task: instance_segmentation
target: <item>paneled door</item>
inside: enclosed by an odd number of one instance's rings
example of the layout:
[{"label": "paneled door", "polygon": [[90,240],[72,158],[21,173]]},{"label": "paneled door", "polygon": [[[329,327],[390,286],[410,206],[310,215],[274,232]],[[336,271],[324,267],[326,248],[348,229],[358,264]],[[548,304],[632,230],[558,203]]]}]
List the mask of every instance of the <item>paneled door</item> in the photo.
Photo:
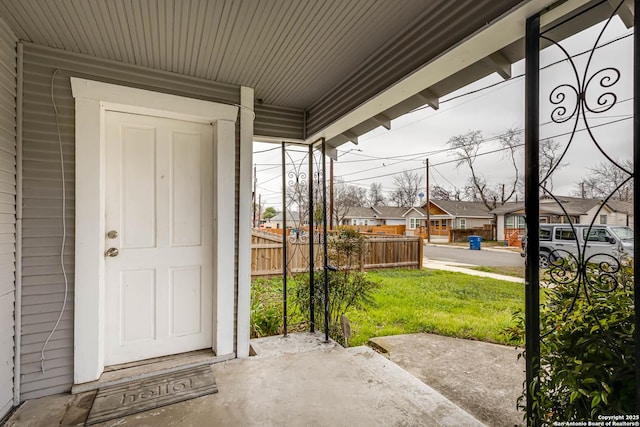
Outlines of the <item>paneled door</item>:
[{"label": "paneled door", "polygon": [[213,131],[211,125],[149,116],[106,111],[105,283],[106,287],[105,366],[212,347],[212,311]]}]

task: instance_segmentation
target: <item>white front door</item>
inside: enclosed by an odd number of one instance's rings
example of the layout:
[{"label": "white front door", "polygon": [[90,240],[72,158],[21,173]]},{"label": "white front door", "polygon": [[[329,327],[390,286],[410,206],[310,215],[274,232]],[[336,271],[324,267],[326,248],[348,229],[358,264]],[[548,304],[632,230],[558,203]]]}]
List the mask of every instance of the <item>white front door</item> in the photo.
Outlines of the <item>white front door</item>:
[{"label": "white front door", "polygon": [[105,365],[115,364],[212,347],[213,169],[213,130],[211,125],[150,116],[106,111],[105,284]]}]

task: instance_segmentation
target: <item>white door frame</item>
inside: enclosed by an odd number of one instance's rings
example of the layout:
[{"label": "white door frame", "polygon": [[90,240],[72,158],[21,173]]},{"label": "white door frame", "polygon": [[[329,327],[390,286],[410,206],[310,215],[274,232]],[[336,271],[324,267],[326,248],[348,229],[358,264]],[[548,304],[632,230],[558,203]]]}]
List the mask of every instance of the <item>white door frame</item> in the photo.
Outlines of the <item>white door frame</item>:
[{"label": "white door frame", "polygon": [[214,211],[213,216],[213,349],[218,356],[233,355],[234,345],[234,257],[235,177],[235,126],[239,107],[71,77],[72,92],[75,99],[76,122],[75,133],[76,174],[75,179],[75,257],[74,322],[74,384],[98,380],[104,369],[105,297],[105,144],[105,111],[109,110],[213,124]]}]

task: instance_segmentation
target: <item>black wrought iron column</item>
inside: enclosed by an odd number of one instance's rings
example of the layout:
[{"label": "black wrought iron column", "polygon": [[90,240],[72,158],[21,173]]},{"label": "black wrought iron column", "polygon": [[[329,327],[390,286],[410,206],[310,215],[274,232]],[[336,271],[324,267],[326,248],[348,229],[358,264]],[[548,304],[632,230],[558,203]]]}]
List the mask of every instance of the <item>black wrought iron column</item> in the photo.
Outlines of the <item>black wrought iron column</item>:
[{"label": "black wrought iron column", "polygon": [[[640,286],[635,272],[640,268],[640,261],[633,251],[633,260],[629,259],[630,236],[640,237],[640,230],[617,226],[609,232],[606,227],[608,206],[628,201],[623,190],[640,185],[640,180],[629,162],[616,159],[620,155],[633,156],[633,166],[640,158],[640,120],[637,116],[640,106],[639,58],[640,34],[634,32],[633,77],[628,75],[621,59],[628,59],[621,45],[613,56],[598,54],[614,42],[605,42],[605,31],[615,28],[615,18],[625,5],[624,0],[609,2],[602,0],[541,30],[539,15],[529,18],[526,25],[525,194],[527,234],[526,283],[526,370],[527,424],[534,426],[568,417],[587,419],[616,408],[624,413],[640,413],[640,317],[636,311],[640,303]],[[566,197],[553,194],[552,178],[573,153],[590,153],[590,162],[602,157],[603,163],[620,177],[593,196],[594,212],[585,219],[569,212]],[[599,365],[600,361],[589,355],[559,359],[564,354],[553,346],[559,344],[568,349],[576,346],[565,333],[580,330],[578,347],[587,342],[597,343],[598,349],[618,355],[625,367],[612,367],[611,376],[614,386],[600,381],[595,389],[587,391],[563,380],[561,373],[567,363]],[[581,42],[585,44],[594,39],[589,50],[574,53],[570,44],[563,41],[572,24],[595,11],[604,12],[609,7],[608,18],[582,34]],[[630,328],[610,329],[603,310],[611,309],[628,314],[632,310],[634,328],[632,349],[629,338],[616,339],[613,330],[629,335]],[[542,132],[556,135],[542,139],[560,138],[561,154],[543,167],[539,166],[541,142],[540,116],[548,117]],[[562,212],[562,229],[553,224],[540,226],[540,196],[545,198],[545,209],[555,209]],[[540,48],[542,43],[563,59],[544,66],[544,70],[558,68],[554,72],[544,71],[540,79]],[[625,109],[627,99],[619,98],[633,83],[633,131],[622,121],[632,118]],[[560,231],[568,243],[561,249],[540,244],[541,228],[550,239],[556,239]],[[571,393],[570,402],[576,401],[571,412],[564,412],[563,393],[567,388]],[[540,297],[541,283],[550,289],[541,314]],[[607,122],[599,122],[610,114],[626,112],[625,118]],[[573,372],[587,384],[594,379],[576,368]],[[597,129],[614,124],[622,132]],[[640,202],[633,196],[633,211],[640,209]],[[618,243],[618,246],[598,246],[595,242]],[[621,151],[621,141],[633,144]],[[587,306],[591,316],[580,316]],[[640,8],[640,0],[634,0],[635,6]],[[538,266],[546,270],[542,277]],[[633,367],[627,362],[635,357]],[[625,316],[626,326],[632,320]],[[635,15],[634,25],[640,22]]]},{"label": "black wrought iron column", "polygon": [[[634,76],[633,81],[634,102],[633,113],[633,161],[634,167],[633,186],[634,190],[640,188],[640,174],[636,173],[634,166],[640,164],[640,118],[638,114],[640,111],[640,57],[639,49],[640,45],[640,31],[638,31],[640,24],[640,19],[639,15],[640,7],[640,0],[635,0],[634,5],[634,34],[633,57]],[[638,277],[638,271],[640,271],[640,257],[637,256],[637,251],[634,244],[634,290],[635,328],[634,332],[635,352],[636,402],[635,413],[640,415],[640,315],[638,315],[638,307],[640,307],[640,281]],[[640,199],[634,196],[633,201],[634,214],[640,211]],[[640,228],[636,225],[634,220],[634,242],[640,238]]]},{"label": "black wrought iron column", "polygon": [[540,421],[535,415],[533,408],[534,397],[537,393],[537,386],[536,379],[539,375],[540,345],[539,291],[539,270],[538,266],[539,252],[539,124],[540,109],[539,102],[540,85],[539,80],[540,19],[538,15],[529,18],[526,23],[526,64],[525,87],[525,209],[527,232],[527,241],[525,301],[526,351],[526,407],[527,421],[530,426],[540,426]]},{"label": "black wrought iron column", "polygon": [[309,214],[308,218],[309,228],[309,324],[310,332],[315,332],[315,310],[314,306],[315,288],[315,248],[314,235],[315,231],[314,222],[315,211],[314,200],[315,198],[313,182],[314,172],[313,166],[314,160],[314,144],[309,144],[309,190],[308,194],[309,200]]},{"label": "black wrought iron column", "polygon": [[282,208],[283,224],[282,249],[283,257],[282,255],[283,285],[283,335],[287,336],[288,329],[287,292],[288,259],[287,248],[287,205],[286,164],[286,146],[285,142],[282,142],[281,147],[282,177]]},{"label": "black wrought iron column", "polygon": [[329,342],[329,293],[328,289],[329,279],[328,247],[327,230],[327,207],[326,202],[327,198],[326,179],[326,142],[323,137],[321,140],[322,164],[322,196],[323,204],[322,208],[323,214],[323,259],[324,281],[324,319],[325,341]]}]

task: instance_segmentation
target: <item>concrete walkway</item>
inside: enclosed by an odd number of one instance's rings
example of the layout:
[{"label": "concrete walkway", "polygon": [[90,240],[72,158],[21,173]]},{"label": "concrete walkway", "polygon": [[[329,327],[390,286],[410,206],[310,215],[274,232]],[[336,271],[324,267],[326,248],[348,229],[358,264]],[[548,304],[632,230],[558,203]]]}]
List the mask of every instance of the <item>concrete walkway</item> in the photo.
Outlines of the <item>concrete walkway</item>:
[{"label": "concrete walkway", "polygon": [[[251,341],[258,356],[215,364],[212,368],[219,390],[217,394],[202,397],[99,424],[101,426],[359,426],[484,426],[481,422],[436,391],[368,347],[345,349],[332,342],[324,344],[320,335],[295,334],[288,337],[271,337]],[[79,395],[59,395],[26,402],[9,420],[6,426],[82,425],[90,409],[94,391]]]},{"label": "concrete walkway", "polygon": [[521,283],[525,283],[524,279],[512,276],[503,275],[475,270],[469,267],[475,267],[474,265],[450,261],[442,261],[424,258],[423,259],[423,268],[428,268],[449,271],[467,274],[481,277],[485,277],[512,282]]},{"label": "concrete walkway", "polygon": [[482,342],[422,333],[373,338],[369,340],[379,349],[387,353],[390,360],[394,362],[488,425],[499,427],[508,427],[524,425],[522,414],[516,407],[517,398],[522,392],[522,385],[525,379],[525,364],[523,359],[518,360],[517,355],[522,349]]}]

